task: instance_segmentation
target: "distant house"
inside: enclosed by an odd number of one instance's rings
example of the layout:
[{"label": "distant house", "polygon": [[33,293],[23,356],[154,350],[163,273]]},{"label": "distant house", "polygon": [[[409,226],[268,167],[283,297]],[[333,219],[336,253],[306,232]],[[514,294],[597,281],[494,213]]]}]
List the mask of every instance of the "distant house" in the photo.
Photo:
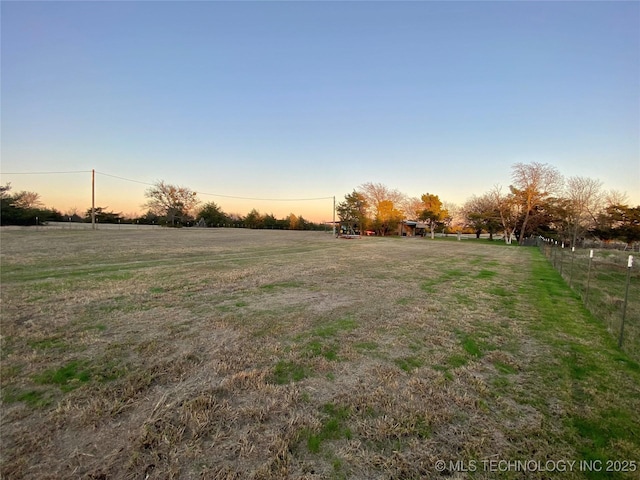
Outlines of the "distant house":
[{"label": "distant house", "polygon": [[398,227],[398,235],[403,236],[415,236],[415,232],[417,223],[416,221],[409,221],[403,220]]},{"label": "distant house", "polygon": [[424,222],[414,221],[405,220],[399,224],[397,234],[403,236],[424,236],[427,230],[427,226]]}]

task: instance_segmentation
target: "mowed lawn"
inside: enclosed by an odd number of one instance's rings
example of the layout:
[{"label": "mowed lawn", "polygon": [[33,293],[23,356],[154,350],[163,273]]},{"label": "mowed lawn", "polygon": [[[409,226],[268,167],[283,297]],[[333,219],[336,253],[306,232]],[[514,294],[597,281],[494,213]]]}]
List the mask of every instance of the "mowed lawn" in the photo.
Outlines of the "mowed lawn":
[{"label": "mowed lawn", "polygon": [[479,242],[397,238],[334,239],[329,233],[222,229],[185,229],[70,231],[1,230],[2,478],[185,479],[305,478],[309,479],[532,478],[640,478],[640,366],[619,349],[602,324],[593,318],[537,249]]}]

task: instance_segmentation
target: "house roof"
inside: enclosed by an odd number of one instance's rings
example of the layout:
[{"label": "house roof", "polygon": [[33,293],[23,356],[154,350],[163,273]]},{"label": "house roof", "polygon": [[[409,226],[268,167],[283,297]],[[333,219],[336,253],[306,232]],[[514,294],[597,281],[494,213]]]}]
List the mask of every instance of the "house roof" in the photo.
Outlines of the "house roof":
[{"label": "house roof", "polygon": [[403,221],[403,224],[409,226],[411,226],[417,228],[427,228],[428,226],[424,222],[414,221]]}]

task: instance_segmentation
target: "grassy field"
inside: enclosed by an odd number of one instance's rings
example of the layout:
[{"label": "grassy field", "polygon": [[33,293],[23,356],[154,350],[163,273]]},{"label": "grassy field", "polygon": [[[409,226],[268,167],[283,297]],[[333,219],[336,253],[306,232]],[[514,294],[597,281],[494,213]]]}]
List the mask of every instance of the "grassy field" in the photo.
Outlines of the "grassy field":
[{"label": "grassy field", "polygon": [[640,365],[617,347],[605,324],[593,318],[538,249],[493,245],[486,242],[388,238],[338,240],[325,233],[238,230],[32,231],[1,229],[2,478],[184,479],[254,479],[583,478],[640,478]]}]

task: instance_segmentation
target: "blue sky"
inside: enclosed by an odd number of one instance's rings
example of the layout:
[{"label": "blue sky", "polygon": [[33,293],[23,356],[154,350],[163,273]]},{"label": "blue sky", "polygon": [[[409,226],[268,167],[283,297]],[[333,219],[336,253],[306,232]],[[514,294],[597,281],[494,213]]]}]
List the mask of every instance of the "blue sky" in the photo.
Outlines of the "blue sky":
[{"label": "blue sky", "polygon": [[[461,204],[473,194],[483,194],[496,183],[508,186],[513,163],[534,161],[553,164],[566,176],[578,175],[601,179],[605,188],[626,191],[632,204],[640,204],[640,2],[12,2],[2,1],[2,172],[92,170],[148,183],[162,179],[201,191],[239,197],[304,198],[343,196],[366,181],[380,182],[412,196],[435,192],[443,200]],[[15,189],[39,191],[46,204],[64,211],[74,206],[82,210],[90,206],[89,175],[4,175],[1,183],[10,181]],[[282,216],[292,211],[317,220],[330,219],[332,202],[243,202],[223,197],[203,196],[203,201],[215,201],[227,212],[247,213],[252,206]],[[144,185],[97,175],[97,203],[126,213],[138,211],[144,200]]]}]

